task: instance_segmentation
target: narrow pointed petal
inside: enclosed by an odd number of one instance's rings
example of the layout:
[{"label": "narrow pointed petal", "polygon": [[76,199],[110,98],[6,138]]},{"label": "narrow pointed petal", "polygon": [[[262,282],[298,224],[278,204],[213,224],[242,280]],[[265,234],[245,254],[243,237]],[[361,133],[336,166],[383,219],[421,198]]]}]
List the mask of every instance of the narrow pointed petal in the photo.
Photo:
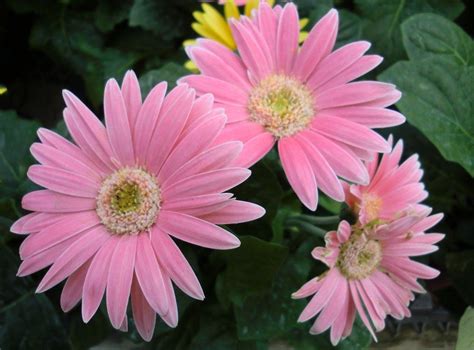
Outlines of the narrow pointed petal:
[{"label": "narrow pointed petal", "polygon": [[201,219],[220,225],[225,224],[234,224],[246,222],[255,220],[261,218],[265,213],[265,209],[258,205],[248,202],[236,200],[231,200],[229,204],[220,209],[201,217]]},{"label": "narrow pointed petal", "polygon": [[69,276],[64,286],[61,294],[60,301],[61,308],[64,312],[68,312],[78,304],[82,296],[83,287],[86,275],[90,264],[90,260],[82,265],[82,266]]},{"label": "narrow pointed petal", "polygon": [[135,278],[132,283],[131,292],[131,300],[133,316],[136,327],[139,333],[145,341],[149,342],[152,339],[154,331],[156,319],[155,311],[148,303],[140,288],[138,281]]}]

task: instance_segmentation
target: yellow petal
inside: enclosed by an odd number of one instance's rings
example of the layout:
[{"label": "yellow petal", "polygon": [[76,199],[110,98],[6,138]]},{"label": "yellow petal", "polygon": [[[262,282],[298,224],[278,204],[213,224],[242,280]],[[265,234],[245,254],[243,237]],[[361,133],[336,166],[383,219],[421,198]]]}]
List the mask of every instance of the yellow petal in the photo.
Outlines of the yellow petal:
[{"label": "yellow petal", "polygon": [[208,4],[202,4],[202,6],[204,13],[203,17],[205,21],[206,25],[208,25],[213,32],[221,38],[220,42],[224,42],[227,47],[233,47],[234,45],[233,37],[228,24],[222,15],[213,7]]},{"label": "yellow petal", "polygon": [[3,86],[0,86],[0,95],[1,95],[7,92],[7,88]]},{"label": "yellow petal", "polygon": [[192,14],[195,19],[200,23],[202,24],[204,23],[203,14],[202,12],[198,11],[194,11]]},{"label": "yellow petal", "polygon": [[302,29],[309,23],[309,19],[307,18],[303,18],[299,20],[299,24],[301,30]]},{"label": "yellow petal", "polygon": [[244,9],[245,16],[246,16],[250,17],[252,10],[257,8],[259,3],[259,0],[248,0],[245,6],[245,11]]},{"label": "yellow petal", "polygon": [[299,34],[299,43],[301,43],[305,41],[308,36],[308,32],[302,31]]},{"label": "yellow petal", "polygon": [[224,12],[226,19],[232,18],[236,18],[237,20],[240,16],[240,13],[236,4],[234,0],[229,0],[225,2],[224,7]]},{"label": "yellow petal", "polygon": [[199,73],[199,71],[196,65],[190,60],[189,60],[185,62],[184,67],[190,71],[194,73]]},{"label": "yellow petal", "polygon": [[224,43],[221,38],[216,34],[215,34],[209,26],[194,22],[193,24],[192,22],[192,29],[202,37],[214,40],[225,45],[225,41]]},{"label": "yellow petal", "polygon": [[267,0],[267,2],[272,8],[275,2],[274,0]]},{"label": "yellow petal", "polygon": [[196,39],[188,39],[184,41],[183,44],[184,47],[196,45],[197,43]]}]

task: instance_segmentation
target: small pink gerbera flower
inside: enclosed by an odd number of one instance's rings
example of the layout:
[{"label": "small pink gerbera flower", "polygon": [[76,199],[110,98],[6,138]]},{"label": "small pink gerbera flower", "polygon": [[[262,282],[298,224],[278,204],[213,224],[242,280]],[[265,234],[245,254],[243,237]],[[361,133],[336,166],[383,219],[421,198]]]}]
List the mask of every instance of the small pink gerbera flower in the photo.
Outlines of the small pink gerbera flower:
[{"label": "small pink gerbera flower", "polygon": [[298,43],[299,26],[297,8],[293,3],[272,8],[263,1],[251,19],[245,17],[231,21],[232,32],[237,45],[238,55],[213,40],[199,39],[198,44],[187,48],[188,54],[198,67],[202,74],[186,76],[180,80],[195,88],[198,94],[213,93],[218,105],[225,108],[228,118],[226,128],[219,139],[237,139],[244,142],[244,149],[235,164],[250,166],[270,151],[276,142],[284,170],[291,185],[302,202],[310,209],[315,210],[318,202],[317,187],[335,200],[344,201],[344,192],[338,176],[356,183],[368,183],[368,174],[360,159],[370,160],[373,152],[390,152],[390,144],[370,128],[394,126],[403,123],[405,119],[401,114],[385,108],[400,99],[400,93],[392,84],[370,81],[350,82],[375,68],[383,59],[378,55],[364,55],[371,45],[365,41],[354,42],[332,52],[336,39],[338,24],[338,12],[332,9],[313,28],[300,49]]},{"label": "small pink gerbera flower", "polygon": [[202,300],[204,296],[201,286],[191,267],[171,237],[213,249],[231,249],[239,246],[239,239],[216,224],[231,224],[256,219],[264,214],[264,209],[254,204],[235,200],[230,193],[222,193],[245,180],[250,174],[250,170],[228,165],[242,150],[241,142],[216,143],[215,139],[224,127],[227,118],[222,109],[214,109],[212,96],[206,95],[196,99],[194,90],[185,85],[175,88],[166,96],[166,82],[156,85],[143,102],[135,73],[128,71],[121,88],[113,78],[106,83],[104,99],[105,126],[78,98],[68,91],[63,92],[65,101],[64,119],[75,144],[50,131],[42,128],[38,132],[41,142],[31,146],[32,155],[42,164],[30,166],[28,177],[37,184],[46,188],[26,194],[22,202],[23,209],[34,211],[19,220],[11,227],[12,232],[29,235],[20,246],[20,256],[23,261],[18,272],[19,276],[29,275],[52,264],[36,291],[44,292],[67,278],[61,297],[61,308],[68,312],[82,299],[82,318],[87,323],[96,312],[104,294],[111,323],[116,328],[127,329],[126,311],[130,295],[133,315],[138,331],[145,340],[151,340],[157,312],[169,326],[175,327],[178,321],[177,306],[172,282],[191,297]]},{"label": "small pink gerbera flower", "polygon": [[[403,150],[403,143],[401,139],[396,145],[390,154],[384,154],[379,164],[378,154],[374,154],[374,159],[366,163],[370,179],[368,185],[352,185],[344,184],[346,195],[346,202],[353,211],[358,215],[358,219],[362,224],[366,224],[374,220],[393,220],[409,208],[415,208],[422,201],[427,198],[428,194],[424,188],[424,184],[420,182],[423,172],[420,168],[420,164],[418,160],[418,155],[413,155],[401,164],[399,164]],[[392,143],[392,137],[390,136],[388,141],[391,146]]]},{"label": "small pink gerbera flower", "polygon": [[328,232],[325,238],[327,247],[317,247],[313,250],[312,256],[326,264],[329,270],[306,283],[302,288],[293,294],[293,298],[304,298],[315,294],[301,314],[298,321],[304,322],[319,314],[310,330],[310,334],[319,334],[331,327],[330,336],[332,344],[336,345],[341,339],[347,337],[351,332],[356,312],[376,340],[372,327],[379,331],[385,327],[385,316],[390,315],[398,319],[410,316],[409,303],[414,297],[413,292],[425,293],[423,288],[416,279],[432,279],[439,275],[439,271],[410,259],[410,257],[428,254],[439,249],[434,244],[444,238],[443,234],[425,232],[441,220],[442,214],[428,216],[431,209],[419,208],[418,212],[413,212],[388,224],[359,226],[351,226],[345,221],[341,222],[337,231]]}]

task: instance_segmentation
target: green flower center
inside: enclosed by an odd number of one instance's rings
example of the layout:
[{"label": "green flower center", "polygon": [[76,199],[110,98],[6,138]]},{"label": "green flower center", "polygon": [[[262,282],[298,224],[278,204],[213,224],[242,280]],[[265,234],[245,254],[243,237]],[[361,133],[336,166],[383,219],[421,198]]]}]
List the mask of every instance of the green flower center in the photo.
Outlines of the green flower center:
[{"label": "green flower center", "polygon": [[247,107],[251,120],[260,124],[268,131],[277,137],[283,137],[290,136],[306,128],[311,121],[315,114],[314,102],[312,94],[308,88],[299,81],[293,78],[283,75],[273,75],[264,79],[251,91]]},{"label": "green flower center", "polygon": [[382,248],[380,243],[376,240],[368,238],[365,233],[355,232],[351,235],[350,239],[341,246],[338,260],[337,260],[336,265],[344,276],[349,279],[363,279],[372,274],[374,270],[378,267],[382,259]]}]

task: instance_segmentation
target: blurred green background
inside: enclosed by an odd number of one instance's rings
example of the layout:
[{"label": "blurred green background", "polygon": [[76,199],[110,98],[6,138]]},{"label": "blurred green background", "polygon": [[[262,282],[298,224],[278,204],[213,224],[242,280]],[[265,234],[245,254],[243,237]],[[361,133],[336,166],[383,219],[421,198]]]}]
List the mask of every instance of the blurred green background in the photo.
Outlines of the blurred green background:
[{"label": "blurred green background", "polygon": [[[253,168],[252,178],[236,190],[237,197],[259,203],[267,209],[267,215],[256,222],[230,227],[242,240],[242,247],[234,251],[216,252],[180,244],[202,283],[206,294],[205,302],[196,302],[178,292],[180,320],[174,331],[158,321],[154,338],[150,344],[142,343],[130,320],[131,328],[127,334],[112,330],[103,307],[88,325],[82,324],[79,307],[64,315],[59,306],[60,287],[39,296],[33,293],[43,272],[24,279],[15,276],[19,263],[17,249],[23,238],[8,233],[10,224],[23,214],[20,204],[21,196],[35,187],[24,176],[33,160],[28,151],[39,125],[54,128],[67,137],[61,118],[64,105],[60,91],[65,88],[74,92],[102,118],[102,95],[106,78],[115,77],[120,80],[127,69],[133,68],[140,78],[144,94],[160,80],[167,80],[172,86],[177,78],[188,73],[182,65],[186,59],[181,42],[196,35],[191,30],[192,13],[201,6],[196,0],[98,0],[9,0],[0,2],[0,83],[9,89],[0,98],[0,349],[87,349],[110,338],[122,340],[139,348],[160,349],[264,349],[280,342],[295,349],[332,349],[327,334],[308,336],[309,324],[299,325],[296,320],[305,303],[291,300],[290,296],[303,282],[324,270],[323,266],[312,259],[309,253],[314,246],[323,244],[321,232],[335,228],[332,224],[315,228],[310,222],[295,226],[290,218],[305,212],[288,186],[274,151]],[[424,178],[430,196],[426,203],[447,216],[436,230],[447,234],[439,251],[421,260],[443,271],[439,278],[425,284],[435,308],[446,310],[451,320],[456,323],[469,305],[474,305],[474,87],[473,2],[456,0],[297,0],[301,17],[310,18],[309,28],[333,6],[339,9],[341,20],[337,46],[362,38],[373,43],[371,51],[385,57],[383,64],[367,78],[397,83],[404,96],[396,106],[408,118],[406,125],[382,132],[405,140],[405,157],[418,152],[425,173]],[[352,335],[336,348],[345,350],[366,349],[372,344],[368,333],[357,323]],[[474,349],[472,308],[460,326],[459,349]],[[323,196],[317,215],[339,215],[341,207]]]}]

